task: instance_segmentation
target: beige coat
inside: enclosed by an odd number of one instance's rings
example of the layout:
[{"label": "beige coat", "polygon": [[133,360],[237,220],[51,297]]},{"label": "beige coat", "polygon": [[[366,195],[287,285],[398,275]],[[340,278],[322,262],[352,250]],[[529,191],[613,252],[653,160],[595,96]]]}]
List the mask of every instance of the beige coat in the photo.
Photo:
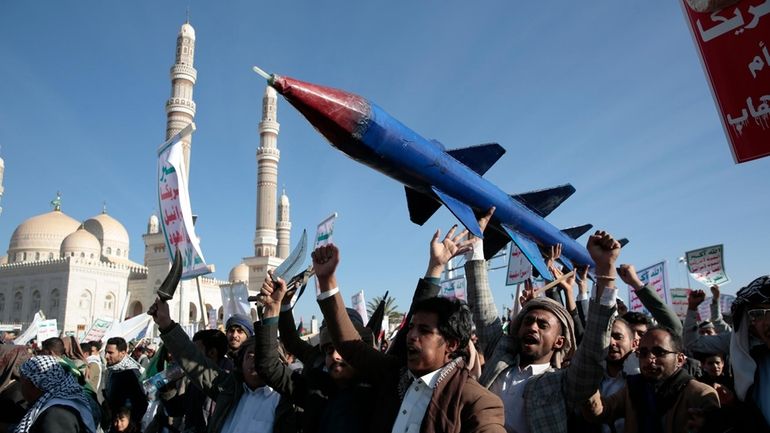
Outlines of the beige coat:
[{"label": "beige coat", "polygon": [[[719,400],[716,391],[711,387],[693,379],[685,387],[672,407],[665,413],[663,423],[665,433],[687,433],[688,409],[698,409],[709,410],[719,408]],[[610,422],[620,418],[625,418],[625,433],[637,433],[638,419],[636,411],[631,402],[627,387],[625,387],[616,393],[606,398],[601,398],[598,392],[591,397],[585,414],[588,420]]]}]

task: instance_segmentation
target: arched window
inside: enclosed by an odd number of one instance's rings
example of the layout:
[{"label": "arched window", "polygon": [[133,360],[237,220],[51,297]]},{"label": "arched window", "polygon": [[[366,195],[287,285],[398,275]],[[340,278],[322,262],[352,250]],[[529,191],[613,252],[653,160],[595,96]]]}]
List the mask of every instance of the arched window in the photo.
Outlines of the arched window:
[{"label": "arched window", "polygon": [[189,302],[189,313],[188,320],[189,318],[189,323],[193,323],[197,322],[197,308],[195,304],[191,302],[190,304]]},{"label": "arched window", "polygon": [[134,301],[130,310],[130,317],[134,317],[139,315],[143,313],[144,311],[142,303],[138,301]]},{"label": "arched window", "polygon": [[224,320],[224,314],[223,307],[220,307],[218,310],[217,319],[219,322],[223,322]]},{"label": "arched window", "polygon": [[35,259],[36,261],[40,260],[40,254],[41,253],[37,252],[35,254]]},{"label": "arched window", "polygon": [[12,321],[16,321],[16,322],[20,321],[22,311],[23,301],[23,295],[21,291],[17,291],[14,296],[13,309],[11,313],[12,317]]},{"label": "arched window", "polygon": [[48,317],[57,317],[58,315],[60,298],[60,294],[58,288],[54,288],[51,293],[49,301],[49,308],[47,314]]},{"label": "arched window", "polygon": [[251,315],[252,321],[256,322],[257,320],[257,310],[254,308],[252,308],[251,311]]},{"label": "arched window", "polygon": [[113,294],[109,293],[105,296],[104,303],[104,309],[109,311],[113,310],[114,304],[114,298]]},{"label": "arched window", "polygon": [[106,254],[108,255],[112,254],[112,251],[111,247],[106,247]]},{"label": "arched window", "polygon": [[80,296],[78,305],[79,309],[83,311],[86,314],[90,314],[92,298],[89,291],[84,291]]},{"label": "arched window", "polygon": [[49,260],[53,260],[54,258],[54,253],[52,252],[50,252],[48,258]]},{"label": "arched window", "polygon": [[83,252],[81,252],[80,255],[81,258],[85,258],[85,253]]},{"label": "arched window", "polygon": [[5,295],[0,293],[0,314],[1,316],[4,311],[5,305]]},{"label": "arched window", "polygon": [[41,295],[39,291],[38,290],[34,290],[32,294],[32,299],[30,312],[30,316],[34,315],[34,314],[40,310],[41,306]]},{"label": "arched window", "polygon": [[27,259],[27,254],[28,253],[24,252],[22,254],[22,261],[26,261]]},{"label": "arched window", "polygon": [[119,256],[121,256],[121,250],[118,248],[116,251],[116,255]]}]

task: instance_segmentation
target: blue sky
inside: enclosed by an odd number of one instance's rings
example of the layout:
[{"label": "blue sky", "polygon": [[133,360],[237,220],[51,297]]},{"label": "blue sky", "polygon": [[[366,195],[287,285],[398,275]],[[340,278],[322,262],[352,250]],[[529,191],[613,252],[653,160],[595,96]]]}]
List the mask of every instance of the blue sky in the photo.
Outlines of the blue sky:
[{"label": "blue sky", "polygon": [[[225,279],[231,267],[253,252],[257,133],[264,82],[250,70],[256,64],[269,71],[355,92],[373,101],[428,138],[436,138],[452,148],[496,140],[509,151],[485,176],[511,194],[571,182],[578,192],[548,218],[558,228],[590,222],[630,241],[620,260],[642,267],[667,259],[672,286],[687,285],[677,258],[689,249],[725,243],[727,270],[733,281],[723,289],[731,294],[755,277],[768,272],[767,188],[768,158],[735,166],[685,19],[677,2],[594,2],[426,1],[358,2],[297,0],[289,2],[11,1],[0,3],[0,143],[6,166],[0,228],[0,249],[5,250],[13,229],[26,218],[51,210],[48,203],[60,189],[65,213],[82,220],[98,214],[106,200],[109,213],[121,221],[131,234],[131,259],[142,262],[142,235],[156,202],[154,185],[155,149],[163,141],[166,119],[163,106],[170,93],[168,70],[173,63],[176,37],[189,3],[192,25],[196,28],[197,110],[191,167],[191,196],[206,259],[217,266],[217,277]],[[425,271],[429,239],[436,228],[447,229],[455,220],[442,208],[423,228],[410,223],[401,185],[332,149],[292,107],[279,101],[281,159],[278,179],[292,199],[293,245],[303,227],[313,232],[318,222],[335,210],[339,214],[334,241],[341,247],[340,284],[347,298],[361,288],[369,297],[390,291],[404,310],[416,281]],[[490,276],[499,305],[510,301],[502,270]],[[298,317],[318,312],[310,295],[298,304]]]}]

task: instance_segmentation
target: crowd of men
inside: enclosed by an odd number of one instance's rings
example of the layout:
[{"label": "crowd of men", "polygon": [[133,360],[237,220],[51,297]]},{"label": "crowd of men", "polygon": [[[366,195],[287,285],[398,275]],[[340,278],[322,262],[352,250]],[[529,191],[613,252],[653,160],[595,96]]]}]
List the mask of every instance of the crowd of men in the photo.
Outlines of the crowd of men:
[{"label": "crowd of men", "polygon": [[[311,254],[319,291],[317,301],[325,320],[315,347],[299,337],[290,303],[295,288],[269,274],[260,290],[261,321],[235,314],[226,322],[225,331],[203,329],[190,338],[170,317],[168,304],[159,299],[148,309],[157,326],[162,345],[131,350],[123,338],[110,338],[103,349],[96,343],[79,344],[71,337],[47,339],[33,355],[23,346],[0,344],[0,431],[31,432],[258,432],[262,433],[327,432],[501,432],[532,433],[595,432],[770,432],[770,276],[759,277],[738,292],[727,324],[719,306],[720,288],[712,287],[711,318],[699,322],[697,311],[706,294],[698,289],[689,294],[687,316],[683,323],[652,289],[640,281],[633,265],[620,263],[621,244],[602,230],[589,237],[586,247],[596,267],[568,269],[559,264],[560,246],[543,252],[558,284],[542,293],[527,283],[516,312],[501,316],[489,285],[482,240],[452,228],[443,238],[438,230],[431,240],[427,273],[419,279],[406,318],[395,336],[383,342],[363,322],[357,311],[345,307],[336,274],[342,258],[336,245],[321,246]],[[451,258],[464,254],[468,302],[440,297],[439,277]],[[617,282],[628,284],[651,315],[627,311],[617,298]],[[478,219],[483,231],[495,209]]]}]

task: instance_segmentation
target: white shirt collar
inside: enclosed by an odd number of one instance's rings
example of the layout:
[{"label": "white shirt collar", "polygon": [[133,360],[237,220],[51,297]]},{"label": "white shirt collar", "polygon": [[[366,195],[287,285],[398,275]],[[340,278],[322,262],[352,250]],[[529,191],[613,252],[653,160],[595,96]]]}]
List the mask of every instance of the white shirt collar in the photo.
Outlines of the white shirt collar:
[{"label": "white shirt collar", "polygon": [[264,385],[253,390],[250,389],[245,382],[242,384],[245,394],[253,396],[268,396],[275,391],[271,387]]},{"label": "white shirt collar", "polygon": [[429,389],[431,389],[435,386],[439,376],[438,373],[443,369],[439,369],[435,370],[417,378],[410,370],[410,374],[414,380],[418,380],[426,384]]},{"label": "white shirt collar", "polygon": [[539,375],[547,371],[551,366],[550,361],[549,363],[537,364],[531,364],[527,366],[527,367],[523,369],[519,368],[521,372],[525,372],[530,371],[532,376]]}]

